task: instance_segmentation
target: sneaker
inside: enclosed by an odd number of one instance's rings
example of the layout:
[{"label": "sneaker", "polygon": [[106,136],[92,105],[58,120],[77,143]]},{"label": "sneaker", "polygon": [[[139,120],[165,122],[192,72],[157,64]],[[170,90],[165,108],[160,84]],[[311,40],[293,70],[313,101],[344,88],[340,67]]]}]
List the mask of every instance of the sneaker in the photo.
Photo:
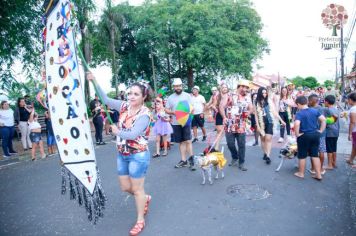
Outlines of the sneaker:
[{"label": "sneaker", "polygon": [[266,157],[266,164],[270,165],[269,164],[271,163],[271,159],[268,157]]},{"label": "sneaker", "polygon": [[259,144],[256,142],[251,146],[257,146]]},{"label": "sneaker", "polygon": [[96,145],[100,145],[100,142],[96,142]]},{"label": "sneaker", "polygon": [[8,159],[12,156],[8,155],[3,155],[4,160],[5,159]]},{"label": "sneaker", "polygon": [[180,160],[182,161],[177,162],[179,163],[175,165],[175,168],[187,167],[188,166],[188,162],[186,161]]},{"label": "sneaker", "polygon": [[230,162],[229,166],[237,166],[238,164],[238,159],[232,159],[231,164]]},{"label": "sneaker", "polygon": [[247,167],[246,169],[243,164],[239,164],[239,169],[243,171],[247,171]]},{"label": "sneaker", "polygon": [[267,156],[268,155],[264,154],[263,159],[265,162],[267,160]]},{"label": "sneaker", "polygon": [[10,151],[10,155],[14,155],[19,154],[15,151],[11,152]]},{"label": "sneaker", "polygon": [[207,137],[205,136],[203,136],[202,140],[203,142],[206,141]]},{"label": "sneaker", "polygon": [[107,142],[102,142],[104,141],[100,142],[100,145],[105,145],[106,143]]},{"label": "sneaker", "polygon": [[197,137],[196,139],[195,137],[192,141],[192,143],[194,143],[198,141]]},{"label": "sneaker", "polygon": [[281,136],[278,140],[278,143],[283,143],[284,140]]}]

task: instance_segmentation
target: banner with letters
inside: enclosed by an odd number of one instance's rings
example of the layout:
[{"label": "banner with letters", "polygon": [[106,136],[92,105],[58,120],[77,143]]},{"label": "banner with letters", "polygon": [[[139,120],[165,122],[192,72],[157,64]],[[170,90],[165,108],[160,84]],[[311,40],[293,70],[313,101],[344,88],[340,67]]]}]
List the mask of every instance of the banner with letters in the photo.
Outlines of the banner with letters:
[{"label": "banner with letters", "polygon": [[84,205],[88,213],[88,219],[95,222],[102,216],[106,198],[101,186],[99,174],[96,163],[95,153],[92,139],[88,115],[82,87],[83,85],[80,79],[76,48],[75,34],[77,25],[75,19],[73,5],[69,0],[52,1],[45,1],[43,8],[45,11],[44,21],[46,26],[43,33],[45,56],[45,63],[47,90],[48,110],[51,115],[52,123],[60,157],[62,166],[62,194],[65,194],[67,189],[69,189],[70,195],[70,199],[77,199],[80,205]]}]

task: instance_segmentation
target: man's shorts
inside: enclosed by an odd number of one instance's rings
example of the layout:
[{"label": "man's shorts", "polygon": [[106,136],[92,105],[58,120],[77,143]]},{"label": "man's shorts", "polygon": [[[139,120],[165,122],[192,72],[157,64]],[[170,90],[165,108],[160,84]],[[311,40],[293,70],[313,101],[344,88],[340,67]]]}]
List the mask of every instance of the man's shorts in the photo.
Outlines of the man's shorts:
[{"label": "man's shorts", "polygon": [[204,127],[204,115],[202,119],[200,116],[202,114],[196,114],[198,115],[194,115],[192,121],[192,127]]},{"label": "man's shorts", "polygon": [[191,126],[189,125],[187,125],[183,127],[180,125],[172,125],[173,128],[174,142],[179,143],[186,141],[191,140],[192,137],[191,132]]},{"label": "man's shorts", "polygon": [[150,153],[147,149],[147,151],[126,155],[119,153],[117,157],[117,167],[118,175],[121,176],[128,176],[132,178],[141,178],[145,177],[150,161]]},{"label": "man's shorts", "polygon": [[356,132],[352,132],[352,144],[355,149],[356,146]]},{"label": "man's shorts", "polygon": [[34,132],[30,132],[30,139],[32,143],[36,143],[37,144],[42,140],[41,133]]},{"label": "man's shorts", "polygon": [[338,137],[326,137],[326,149],[327,153],[330,153],[337,152],[337,143]]},{"label": "man's shorts", "polygon": [[318,157],[320,138],[320,133],[318,132],[314,132],[316,133],[308,133],[298,137],[297,139],[298,151],[298,159],[304,159],[308,156],[313,157]]}]

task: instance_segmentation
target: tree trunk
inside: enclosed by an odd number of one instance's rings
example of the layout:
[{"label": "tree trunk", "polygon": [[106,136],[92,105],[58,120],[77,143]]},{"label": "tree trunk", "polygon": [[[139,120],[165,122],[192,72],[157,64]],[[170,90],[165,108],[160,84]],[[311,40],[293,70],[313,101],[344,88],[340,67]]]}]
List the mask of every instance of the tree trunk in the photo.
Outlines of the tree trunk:
[{"label": "tree trunk", "polygon": [[171,89],[171,75],[169,74],[171,74],[170,70],[171,72],[170,65],[170,59],[169,54],[168,52],[166,58],[167,56],[167,66],[168,74],[167,72],[168,76],[168,82],[169,86],[168,87],[170,91]]},{"label": "tree trunk", "polygon": [[[82,35],[83,48],[82,48],[84,56],[85,61],[89,64],[91,61],[91,50],[90,43],[88,39],[88,31],[86,23],[86,21],[82,21],[84,22],[80,22],[81,33]],[[85,101],[87,105],[88,107],[90,103],[90,91],[89,82],[86,77],[87,76],[85,73],[84,78],[85,76],[84,85]],[[87,18],[88,14],[87,10],[84,11],[85,18]]]},{"label": "tree trunk", "polygon": [[117,98],[118,96],[118,92],[117,75],[116,64],[115,39],[115,28],[113,20],[113,14],[111,11],[109,18],[110,16],[110,44],[112,60],[111,59],[112,73],[114,82],[115,90],[115,94]]},{"label": "tree trunk", "polygon": [[188,84],[188,88],[190,92],[191,90],[192,89],[194,85],[193,78],[193,70],[192,66],[189,66],[188,64],[187,69]]}]

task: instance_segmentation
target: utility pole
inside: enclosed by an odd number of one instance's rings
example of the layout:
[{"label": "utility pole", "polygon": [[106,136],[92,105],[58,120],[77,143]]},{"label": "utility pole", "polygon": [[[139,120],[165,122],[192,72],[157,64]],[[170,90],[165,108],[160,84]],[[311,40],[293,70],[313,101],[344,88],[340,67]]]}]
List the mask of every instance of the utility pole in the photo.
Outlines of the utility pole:
[{"label": "utility pole", "polygon": [[340,60],[341,72],[341,93],[343,93],[344,89],[344,50],[343,29],[343,25],[341,20],[340,23],[341,29],[340,27],[341,35],[340,34],[341,39],[340,41],[341,45],[341,56]]}]

